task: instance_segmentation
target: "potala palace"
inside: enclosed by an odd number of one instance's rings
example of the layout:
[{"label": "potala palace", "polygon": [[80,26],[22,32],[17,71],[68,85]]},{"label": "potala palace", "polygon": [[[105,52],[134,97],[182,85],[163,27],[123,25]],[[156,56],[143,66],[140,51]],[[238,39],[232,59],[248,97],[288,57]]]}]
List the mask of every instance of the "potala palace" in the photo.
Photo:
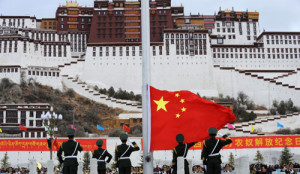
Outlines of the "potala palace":
[{"label": "potala palace", "polygon": [[[300,103],[300,32],[290,32],[260,31],[259,22],[259,13],[255,12],[228,10],[220,10],[216,15],[184,15],[184,7],[177,7],[171,6],[171,0],[152,0],[150,4],[151,52],[151,84],[157,88],[171,90],[189,90],[204,96],[216,96],[220,94],[236,97],[241,90],[246,94],[257,104],[270,107],[273,100],[287,100],[291,98],[294,103]],[[141,6],[140,1],[112,0],[94,0],[94,7],[82,7],[77,2],[71,1],[57,8],[56,18],[48,18],[38,19],[28,16],[0,16],[0,78],[8,78],[17,83],[23,80],[33,79],[42,84],[61,89],[65,86],[73,89],[80,94],[99,102],[115,107],[119,107],[125,110],[140,111],[141,109],[135,102],[127,101],[119,101],[94,91],[92,87],[107,88],[112,86],[116,89],[120,88],[137,93],[141,93],[142,76],[141,43]]]},{"label": "potala palace", "polygon": [[[224,10],[220,8],[218,13],[212,15],[184,14],[184,6],[171,6],[171,0],[150,0],[151,69],[151,85],[158,89],[173,90],[188,90],[207,97],[216,97],[221,94],[236,98],[239,92],[244,92],[256,104],[270,108],[274,100],[292,100],[298,107],[300,102],[300,32],[268,31],[260,31],[259,18],[259,12],[238,11],[234,9]],[[137,94],[141,93],[142,79],[141,12],[141,1],[109,0],[94,0],[94,7],[84,7],[71,0],[57,8],[55,18],[44,18],[40,19],[30,16],[0,16],[0,80],[6,77],[16,83],[33,80],[42,84],[51,86],[57,89],[71,88],[79,94],[95,101],[109,106],[123,109],[126,112],[119,115],[119,119],[129,119],[136,116],[141,120],[141,106],[135,101],[128,101],[116,99],[100,93],[94,87],[107,89],[112,86],[116,89],[120,88]],[[0,123],[8,123],[15,126],[19,130],[19,124],[26,126],[31,130],[19,136],[23,138],[45,138],[46,134],[40,115],[50,110],[50,104],[2,104],[0,108]],[[268,135],[273,136],[278,129],[278,122],[292,129],[300,128],[300,112],[285,115],[261,116],[253,121],[238,123],[234,124],[235,129],[231,130],[225,126],[220,132],[235,137],[251,137],[258,137]],[[8,151],[9,156],[13,157],[11,163],[16,166],[34,159],[44,163],[49,159],[49,151],[18,151],[14,149]],[[267,164],[275,164],[278,160],[283,144],[290,145],[290,137],[286,136],[277,147],[264,147],[260,148]],[[246,147],[227,149],[222,152],[224,162],[228,162],[228,158],[232,152],[236,157],[247,156],[253,161],[257,148]],[[170,164],[172,156],[171,151],[156,151],[154,155],[154,165]],[[200,157],[201,152],[200,148],[192,150],[187,157],[194,164],[202,164]],[[300,137],[296,136],[292,149],[296,161],[300,159]],[[119,138],[109,137],[107,141],[107,150],[113,153],[115,145],[119,143]],[[139,165],[142,153],[136,153],[132,155],[133,166]],[[142,143],[141,138],[134,137],[136,141],[140,147]],[[250,125],[253,125],[258,132],[251,131]],[[83,161],[83,152],[78,159]]]}]

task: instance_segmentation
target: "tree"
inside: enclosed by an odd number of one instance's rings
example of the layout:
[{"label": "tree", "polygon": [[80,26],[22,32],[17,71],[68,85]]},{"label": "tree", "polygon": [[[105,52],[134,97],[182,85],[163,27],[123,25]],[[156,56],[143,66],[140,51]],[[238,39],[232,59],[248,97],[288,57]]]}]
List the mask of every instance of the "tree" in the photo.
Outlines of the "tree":
[{"label": "tree", "polygon": [[240,104],[245,105],[249,104],[248,103],[248,98],[249,98],[245,93],[241,92],[240,93],[239,91],[237,99],[239,103],[240,101]]},{"label": "tree", "polygon": [[231,151],[229,158],[229,164],[232,166],[236,165],[235,164],[233,153]]},{"label": "tree", "polygon": [[285,146],[281,154],[279,161],[280,165],[284,165],[292,163],[293,159],[293,155],[292,154],[288,148],[289,147]]},{"label": "tree", "polygon": [[118,137],[123,133],[125,132],[123,130],[119,128],[117,128],[113,129],[109,134],[109,137]]},{"label": "tree", "polygon": [[7,152],[4,154],[4,156],[1,161],[1,167],[5,169],[9,167],[10,165],[8,161],[9,159]]},{"label": "tree", "polygon": [[285,115],[286,113],[286,105],[284,101],[283,102],[282,100],[277,108],[278,113],[281,115]]},{"label": "tree", "polygon": [[262,155],[258,149],[257,152],[255,156],[254,161],[257,163],[262,163],[264,159]]},{"label": "tree", "polygon": [[115,91],[113,87],[112,86],[108,89],[108,93],[109,97],[113,97],[115,95]]},{"label": "tree", "polygon": [[83,169],[88,169],[90,164],[90,156],[91,158],[90,153],[91,152],[87,151],[85,153],[84,151],[83,161],[84,165],[83,163]]},{"label": "tree", "polygon": [[142,137],[142,124],[138,124],[130,128],[131,130],[132,135],[136,137]]}]

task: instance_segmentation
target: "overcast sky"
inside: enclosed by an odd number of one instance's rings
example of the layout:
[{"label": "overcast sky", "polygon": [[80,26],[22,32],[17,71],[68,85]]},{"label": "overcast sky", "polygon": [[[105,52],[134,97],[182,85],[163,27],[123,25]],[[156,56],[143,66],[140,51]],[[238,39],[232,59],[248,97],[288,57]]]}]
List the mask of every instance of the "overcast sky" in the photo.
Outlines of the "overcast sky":
[{"label": "overcast sky", "polygon": [[[172,6],[179,6],[182,4],[185,8],[185,13],[188,14],[198,14],[196,13],[211,15],[218,11],[220,6],[223,9],[232,9],[233,6],[235,10],[244,11],[248,9],[250,11],[256,11],[260,12],[260,28],[269,31],[300,31],[300,0],[172,0]],[[65,0],[0,0],[0,13],[3,15],[26,15],[35,16],[38,18],[51,18],[55,17],[55,12],[60,3],[65,5]],[[93,6],[93,0],[78,0],[79,4],[83,6]]]}]

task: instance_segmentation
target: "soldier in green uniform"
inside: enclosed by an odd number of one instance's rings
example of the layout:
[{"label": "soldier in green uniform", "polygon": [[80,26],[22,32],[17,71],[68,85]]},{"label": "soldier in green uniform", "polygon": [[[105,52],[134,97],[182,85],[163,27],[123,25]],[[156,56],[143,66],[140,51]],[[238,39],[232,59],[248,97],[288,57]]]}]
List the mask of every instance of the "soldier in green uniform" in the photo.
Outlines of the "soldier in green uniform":
[{"label": "soldier in green uniform", "polygon": [[183,144],[184,140],[184,135],[180,134],[179,133],[176,137],[176,142],[177,140],[178,144],[177,146],[173,148],[173,157],[172,164],[173,174],[177,174],[177,158],[179,157],[183,157],[184,159],[184,166],[185,174],[189,174],[189,164],[187,160],[186,159],[187,154],[189,149],[197,143],[195,142],[191,143],[187,143]]},{"label": "soldier in green uniform", "polygon": [[128,135],[126,134],[122,134],[121,133],[120,138],[123,144],[116,146],[115,153],[115,164],[117,165],[119,172],[119,174],[130,174],[131,170],[131,165],[130,156],[133,151],[137,151],[140,150],[140,149],[136,143],[129,140],[129,142],[131,142],[133,146],[129,145],[126,144],[128,137]]},{"label": "soldier in green uniform", "polygon": [[[75,141],[74,139],[75,131],[74,129],[70,129],[66,131],[69,139],[68,141],[62,143],[57,153],[58,158],[60,163],[63,163],[64,165],[63,170],[63,174],[77,174],[78,165],[77,158],[77,154],[79,150],[81,152],[83,149],[80,144],[80,143]],[[64,152],[64,154],[65,160],[62,159],[62,152]]]},{"label": "soldier in green uniform", "polygon": [[[97,140],[96,144],[98,147],[98,149],[93,151],[92,152],[93,155],[92,158],[96,158],[97,160],[98,165],[97,170],[98,170],[98,174],[105,174],[106,172],[106,163],[109,163],[111,161],[112,157],[112,156],[107,150],[103,149],[102,150],[103,140]],[[108,157],[107,161],[105,161],[106,157]]]},{"label": "soldier in green uniform", "polygon": [[230,144],[232,141],[227,135],[223,135],[224,140],[217,139],[215,138],[217,134],[218,130],[216,128],[212,127],[208,130],[210,137],[209,139],[204,141],[203,144],[203,148],[201,156],[202,160],[203,160],[203,164],[207,165],[207,174],[221,174],[221,163],[222,163],[220,154],[219,153],[223,146]]}]

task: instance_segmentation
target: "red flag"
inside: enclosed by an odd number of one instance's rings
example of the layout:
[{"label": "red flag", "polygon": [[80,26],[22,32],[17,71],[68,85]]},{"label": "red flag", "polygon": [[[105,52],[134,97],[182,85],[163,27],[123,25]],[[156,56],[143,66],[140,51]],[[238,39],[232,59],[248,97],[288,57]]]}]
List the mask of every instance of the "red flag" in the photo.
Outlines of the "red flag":
[{"label": "red flag", "polygon": [[27,128],[21,125],[20,126],[20,130],[27,131]]},{"label": "red flag", "polygon": [[129,132],[131,131],[129,127],[124,124],[123,126],[123,130]]},{"label": "red flag", "polygon": [[151,141],[150,150],[169,150],[177,145],[176,138],[176,134],[184,134],[186,143],[202,141],[209,137],[208,130],[211,127],[215,127],[219,129],[223,128],[226,124],[235,120],[236,118],[232,111],[228,108],[204,99],[189,91],[177,91],[173,92],[167,91],[162,91],[150,86],[151,124]]},{"label": "red flag", "polygon": [[57,150],[59,150],[59,146],[58,143],[57,138],[56,136],[53,142],[53,146],[56,147]]}]

